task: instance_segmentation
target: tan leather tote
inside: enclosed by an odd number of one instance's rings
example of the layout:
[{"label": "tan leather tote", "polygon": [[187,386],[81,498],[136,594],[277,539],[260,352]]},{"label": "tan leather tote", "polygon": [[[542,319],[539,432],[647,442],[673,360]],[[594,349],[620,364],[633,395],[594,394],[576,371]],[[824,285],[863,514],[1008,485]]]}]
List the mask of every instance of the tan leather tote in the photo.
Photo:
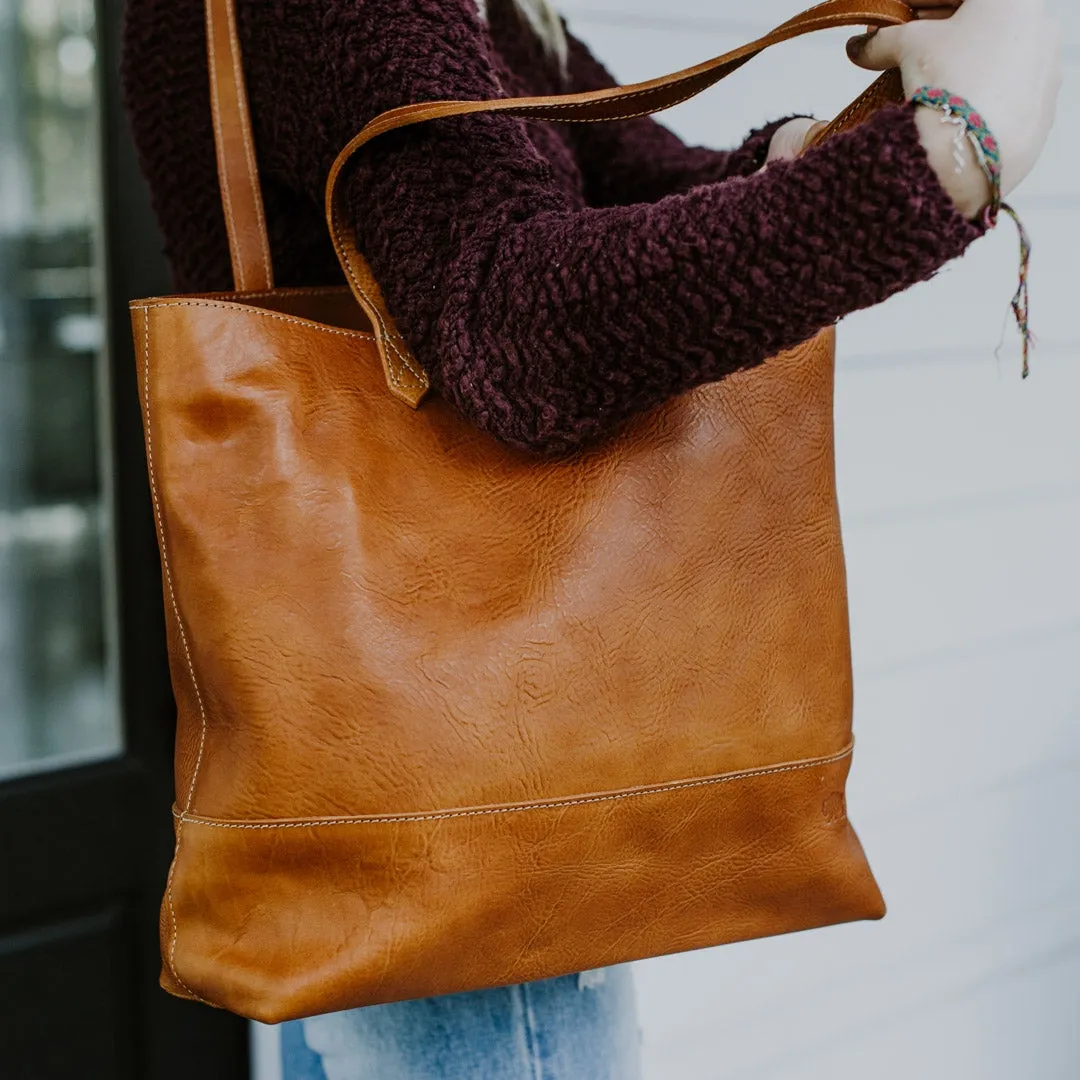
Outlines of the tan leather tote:
[{"label": "tan leather tote", "polygon": [[[770,45],[820,28],[904,22],[912,13],[896,0],[830,0],[738,51],[648,84],[560,97],[409,105],[378,117],[342,151],[327,185],[328,220],[349,288],[274,289],[231,0],[206,0],[218,161],[237,292],[140,300],[132,303],[149,474],[161,553],[170,663],[178,710],[176,850],[161,912],[164,988],[268,1022],[350,1007],[518,982],[659,954],[883,915],[883,902],[844,809],[851,750],[852,691],[844,564],[833,473],[833,331],[758,367],[692,391],[632,422],[601,445],[557,461],[513,451],[473,428],[427,387],[338,211],[341,175],[360,148],[383,132],[436,117],[485,110],[549,120],[595,121],[654,112],[698,93]],[[876,84],[833,127],[853,124],[900,91],[895,72]]]}]

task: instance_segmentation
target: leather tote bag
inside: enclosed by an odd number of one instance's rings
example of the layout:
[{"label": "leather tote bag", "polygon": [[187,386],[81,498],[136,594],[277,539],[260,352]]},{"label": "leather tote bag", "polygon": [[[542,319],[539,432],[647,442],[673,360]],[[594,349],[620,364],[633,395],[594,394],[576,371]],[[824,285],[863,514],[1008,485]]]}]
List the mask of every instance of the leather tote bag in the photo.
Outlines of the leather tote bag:
[{"label": "leather tote bag", "polygon": [[[822,28],[907,21],[912,12],[897,0],[829,0],[742,49],[667,77],[623,88],[560,97],[414,104],[380,115],[341,152],[327,184],[327,216],[348,288],[274,289],[232,0],[206,0],[218,163],[237,291],[132,302],[149,477],[161,556],[169,656],[177,708],[175,851],[161,913],[164,988],[266,1022],[376,1003],[530,980],[649,956],[883,915],[883,901],[844,809],[852,746],[852,690],[847,602],[833,460],[833,330],[763,364],[671,400],[588,450],[551,460],[510,449],[473,428],[428,388],[339,212],[340,181],[357,153],[379,153],[379,134],[443,116],[486,110],[554,121],[597,121],[653,112],[693,96],[773,44]],[[901,92],[896,72],[882,78],[831,127],[849,126]]]}]

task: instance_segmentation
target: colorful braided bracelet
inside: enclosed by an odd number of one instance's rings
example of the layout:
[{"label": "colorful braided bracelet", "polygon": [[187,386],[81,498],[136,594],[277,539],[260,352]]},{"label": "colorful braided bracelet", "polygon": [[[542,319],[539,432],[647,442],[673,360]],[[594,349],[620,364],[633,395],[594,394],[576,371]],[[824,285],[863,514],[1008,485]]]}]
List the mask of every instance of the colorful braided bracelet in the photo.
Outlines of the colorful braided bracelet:
[{"label": "colorful braided bracelet", "polygon": [[965,167],[964,140],[968,140],[974,148],[976,158],[991,186],[991,200],[984,213],[984,222],[988,229],[996,226],[1000,211],[1004,210],[1017,225],[1020,243],[1020,265],[1019,286],[1011,304],[1022,338],[1023,346],[1023,378],[1028,377],[1030,351],[1034,344],[1029,318],[1029,271],[1032,246],[1029,235],[1015,210],[1002,201],[1002,168],[999,145],[980,113],[964,98],[939,88],[924,85],[909,98],[913,104],[926,106],[943,112],[942,122],[952,124],[957,128],[955,153],[958,175]]}]

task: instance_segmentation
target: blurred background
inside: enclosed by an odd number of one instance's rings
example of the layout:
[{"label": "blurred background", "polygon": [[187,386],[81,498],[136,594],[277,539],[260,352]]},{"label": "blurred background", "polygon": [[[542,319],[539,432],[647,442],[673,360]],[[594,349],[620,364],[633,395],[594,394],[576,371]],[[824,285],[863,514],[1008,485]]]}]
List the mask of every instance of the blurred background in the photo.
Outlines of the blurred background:
[{"label": "blurred background", "polygon": [[119,750],[120,730],[105,648],[104,580],[108,517],[104,509],[105,478],[98,439],[99,359],[103,344],[100,260],[99,119],[95,89],[94,14],[92,0],[4,0],[0,7],[0,597],[0,703],[5,721],[0,729],[0,777],[32,768],[48,768]]},{"label": "blurred background", "polygon": [[[1008,222],[935,280],[843,325],[837,384],[838,471],[849,566],[859,748],[849,790],[850,811],[891,907],[888,919],[636,964],[649,1080],[1016,1080],[1077,1080],[1080,1072],[1080,337],[1075,319],[1080,208],[1080,7],[1055,0],[1067,33],[1067,79],[1057,128],[1043,163],[1014,200],[1035,240],[1031,306],[1038,343],[1031,379],[1021,384],[1019,342],[1006,317],[1018,270],[1016,233]],[[276,1031],[166,998],[156,987],[156,910],[169,854],[171,704],[162,646],[160,590],[126,317],[127,299],[168,289],[155,230],[133,162],[116,94],[119,0],[0,0],[0,1075],[6,1079],[191,1077],[276,1079]],[[799,1],[562,0],[570,25],[624,82],[655,76],[735,47],[795,13]],[[784,46],[663,119],[689,141],[730,147],[761,122],[797,111],[828,118],[868,81],[844,61],[842,32]]]}]

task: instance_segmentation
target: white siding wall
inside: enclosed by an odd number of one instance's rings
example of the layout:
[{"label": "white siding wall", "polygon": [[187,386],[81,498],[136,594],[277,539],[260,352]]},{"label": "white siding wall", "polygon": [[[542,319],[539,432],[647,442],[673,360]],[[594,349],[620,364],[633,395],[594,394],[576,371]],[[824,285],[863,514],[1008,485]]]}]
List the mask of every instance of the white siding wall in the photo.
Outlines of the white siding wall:
[{"label": "white siding wall", "polygon": [[[838,467],[849,564],[859,746],[850,787],[850,810],[891,907],[887,920],[643,962],[637,968],[649,1080],[1073,1080],[1080,1077],[1080,477],[1080,342],[1077,253],[1080,237],[1080,5],[1056,0],[1069,37],[1069,72],[1056,134],[1043,164],[1014,200],[1034,236],[1033,319],[1040,340],[1030,381],[1021,385],[1018,341],[1010,328],[1000,362],[994,355],[1016,278],[1016,238],[1009,222],[933,282],[846,322],[842,328],[837,391]],[[650,77],[738,45],[796,12],[797,0],[665,0],[563,0],[572,27],[625,82]],[[842,56],[843,32],[783,46],[664,119],[688,140],[733,146],[751,126],[792,111],[828,117],[866,83]],[[259,1080],[275,1076],[268,1062]]]},{"label": "white siding wall", "polygon": [[[1069,37],[1069,73],[1057,130],[1045,161],[1014,199],[1034,236],[1033,319],[1040,340],[1029,381],[1021,384],[1018,340],[1010,327],[999,362],[994,355],[1016,279],[1016,236],[1009,223],[932,282],[845,322],[841,337],[837,395],[838,469],[849,564],[859,743],[850,788],[850,810],[891,907],[887,920],[644,962],[636,966],[650,1080],[1076,1080],[1080,1075],[1080,515],[1080,333],[1076,319],[1080,233],[1080,6],[1057,0]],[[624,81],[648,77],[732,48],[796,12],[797,0],[666,0],[564,0],[571,25]],[[728,147],[765,119],[805,110],[826,118],[859,90],[867,76],[846,65],[840,32],[781,47],[664,119],[688,140]]]}]

